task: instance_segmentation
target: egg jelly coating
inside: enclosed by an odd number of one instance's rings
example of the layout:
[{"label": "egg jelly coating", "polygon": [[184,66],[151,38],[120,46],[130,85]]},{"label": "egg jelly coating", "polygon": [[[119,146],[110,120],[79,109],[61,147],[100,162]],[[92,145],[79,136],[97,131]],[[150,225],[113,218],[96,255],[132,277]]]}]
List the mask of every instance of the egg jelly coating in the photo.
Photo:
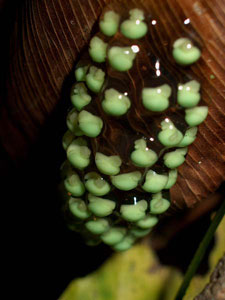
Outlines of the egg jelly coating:
[{"label": "egg jelly coating", "polygon": [[71,91],[71,102],[72,108],[68,114],[67,121],[68,130],[63,137],[63,147],[67,154],[67,159],[62,168],[63,183],[68,199],[65,205],[65,213],[71,228],[82,233],[89,245],[94,245],[103,242],[117,251],[123,251],[129,249],[137,239],[148,234],[157,223],[160,217],[170,206],[169,190],[176,182],[178,175],[178,167],[183,164],[190,144],[194,142],[197,134],[197,127],[207,118],[208,108],[202,104],[199,80],[190,76],[187,67],[200,59],[201,51],[199,43],[189,36],[193,36],[199,41],[189,22],[183,36],[166,40],[168,47],[161,46],[159,36],[163,29],[157,23],[161,17],[148,12],[142,5],[135,7],[126,0],[123,5],[116,2],[105,7],[99,20],[99,30],[91,39],[87,49],[75,67],[75,81]]}]

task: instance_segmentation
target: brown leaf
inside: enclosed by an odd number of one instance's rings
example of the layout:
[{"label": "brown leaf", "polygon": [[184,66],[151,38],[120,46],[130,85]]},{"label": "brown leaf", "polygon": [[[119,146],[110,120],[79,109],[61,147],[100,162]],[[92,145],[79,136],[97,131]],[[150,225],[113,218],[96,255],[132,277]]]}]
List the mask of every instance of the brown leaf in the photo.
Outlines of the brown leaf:
[{"label": "brown leaf", "polygon": [[[9,71],[6,86],[7,92],[1,109],[0,130],[4,147],[14,161],[19,162],[23,160],[29,152],[31,147],[36,141],[45,122],[62,100],[61,91],[66,75],[70,73],[79,54],[87,43],[93,26],[107,1],[99,0],[72,0],[64,1],[44,0],[42,1],[26,1],[18,12],[13,34],[11,38]],[[179,178],[177,183],[172,189],[172,200],[176,207],[184,208],[186,206],[191,207],[217,189],[225,178],[225,169],[224,165],[225,149],[224,145],[225,85],[224,67],[225,63],[224,51],[225,37],[224,21],[225,5],[222,0],[204,0],[200,1],[192,0],[179,1],[175,0],[150,0],[141,2],[152,14],[158,16],[164,31],[160,38],[169,40],[173,37],[183,35],[183,21],[190,17],[193,28],[201,38],[202,50],[202,59],[191,67],[191,73],[202,81],[202,98],[209,107],[209,114],[206,121],[200,126],[197,140],[190,148],[186,162],[179,170]]]}]

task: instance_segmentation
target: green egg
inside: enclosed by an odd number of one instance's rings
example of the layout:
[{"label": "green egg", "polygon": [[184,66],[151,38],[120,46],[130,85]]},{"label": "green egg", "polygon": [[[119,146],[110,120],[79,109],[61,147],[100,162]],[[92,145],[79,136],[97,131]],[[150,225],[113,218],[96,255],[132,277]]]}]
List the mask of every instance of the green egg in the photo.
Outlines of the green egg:
[{"label": "green egg", "polygon": [[128,20],[123,21],[120,27],[122,34],[128,38],[133,39],[137,39],[141,38],[146,35],[148,29],[146,24],[147,23],[143,22],[144,18],[144,13],[142,10],[138,9],[133,9],[129,11],[130,17]]},{"label": "green egg", "polygon": [[83,220],[84,220],[90,217],[91,214],[88,209],[85,203],[82,199],[78,198],[73,198],[72,196],[69,200],[69,209],[72,214],[77,218]]},{"label": "green egg", "polygon": [[161,126],[162,130],[159,132],[158,137],[158,138],[161,143],[162,144],[167,147],[174,147],[178,144],[180,143],[183,138],[183,136],[182,134],[168,118],[165,119],[165,120],[161,122]]},{"label": "green egg", "polygon": [[[121,7],[121,13],[117,6],[117,12],[111,10],[112,4],[104,10],[99,22],[100,32],[91,38],[88,49],[83,54],[74,71],[76,81],[72,87],[70,97],[71,102],[74,107],[68,114],[66,120],[68,129],[62,138],[62,145],[67,155],[67,159],[61,168],[61,177],[60,188],[63,192],[63,199],[71,228],[81,233],[89,245],[95,245],[102,242],[110,246],[116,251],[125,251],[132,247],[136,240],[149,234],[160,218],[159,216],[170,208],[169,191],[176,183],[178,176],[178,167],[185,162],[185,156],[187,152],[187,146],[194,142],[197,134],[197,126],[206,119],[208,112],[208,106],[198,106],[201,100],[200,83],[184,72],[175,78],[163,69],[159,69],[162,57],[158,57],[150,67],[147,60],[152,60],[152,53],[145,49],[143,54],[143,46],[150,37],[148,30],[151,26],[151,16],[145,15],[145,10],[138,8],[125,9]],[[201,55],[200,49],[188,38],[179,38],[174,43],[172,53],[175,62],[182,66],[188,66],[197,61]],[[178,79],[177,91],[170,84]],[[124,150],[121,155],[117,150],[121,148],[121,143]],[[152,116],[154,120],[147,120],[147,115]],[[187,126],[182,126],[182,116]],[[133,204],[129,201],[133,196]]]},{"label": "green egg", "polygon": [[115,35],[118,29],[119,25],[120,16],[116,13],[113,11],[107,11],[104,15],[102,20],[100,21],[99,25],[101,32],[108,36],[112,36]]},{"label": "green egg", "polygon": [[156,216],[152,215],[146,215],[146,216],[138,221],[137,221],[136,225],[141,228],[144,229],[146,229],[154,227],[158,222],[158,218]]},{"label": "green egg", "polygon": [[95,162],[98,169],[98,170],[104,174],[109,175],[115,175],[119,173],[120,171],[120,167],[122,163],[122,161],[119,156],[113,155],[115,156],[107,156],[99,152],[97,152],[95,158]]},{"label": "green egg", "polygon": [[152,200],[150,202],[150,212],[153,214],[161,214],[165,212],[170,206],[170,202],[167,200],[163,198],[161,193],[157,193],[152,196]]},{"label": "green egg", "polygon": [[85,191],[85,189],[84,185],[80,179],[78,174],[75,171],[71,170],[67,173],[67,176],[65,180],[64,179],[64,184],[65,188],[68,192],[72,194],[72,196],[78,197],[83,195]]},{"label": "green egg", "polygon": [[79,113],[78,117],[78,121],[79,127],[86,136],[91,137],[97,137],[101,132],[103,126],[103,122],[102,119],[85,110],[83,110]]},{"label": "green egg", "polygon": [[77,138],[71,143],[67,149],[67,157],[70,162],[74,167],[79,169],[81,170],[88,166],[90,162],[90,158],[91,152],[89,148],[87,146],[87,142],[82,138]]},{"label": "green egg", "polygon": [[124,220],[131,222],[135,222],[141,219],[145,216],[145,212],[147,208],[148,205],[146,200],[143,200],[139,201],[135,204],[125,204],[121,205],[120,210],[121,215]]},{"label": "green egg", "polygon": [[105,78],[105,72],[102,70],[94,66],[91,66],[87,75],[86,76],[86,83],[88,87],[91,91],[95,93],[99,93],[103,85]]},{"label": "green egg", "polygon": [[163,188],[165,189],[169,189],[176,183],[177,177],[178,176],[177,169],[173,169],[169,171],[168,176],[168,181],[165,187]]},{"label": "green egg", "polygon": [[67,116],[67,126],[70,131],[76,136],[82,136],[83,134],[83,133],[79,127],[78,124],[78,111],[77,113],[76,108],[71,109]]},{"label": "green egg", "polygon": [[141,172],[137,171],[136,171],[128,173],[122,174],[120,174],[115,176],[111,176],[111,180],[113,185],[117,188],[124,191],[132,190],[132,189],[136,188],[141,178]]},{"label": "green egg", "polygon": [[135,59],[136,55],[135,51],[134,53],[131,47],[122,47],[114,46],[110,48],[108,52],[108,59],[110,64],[115,70],[120,71],[122,72],[127,71],[132,68],[133,64],[133,60]]},{"label": "green egg", "polygon": [[95,196],[91,194],[88,194],[88,198],[89,202],[88,207],[91,212],[96,216],[99,217],[103,217],[107,216],[111,214],[115,208],[116,204],[115,202],[111,200],[98,197]]},{"label": "green egg", "polygon": [[96,196],[103,196],[107,194],[110,190],[110,186],[108,182],[101,177],[98,173],[94,172],[90,172],[86,174],[84,178],[85,180],[85,186],[88,191],[92,194]]},{"label": "green egg", "polygon": [[168,180],[168,176],[167,175],[159,174],[152,170],[149,170],[146,175],[145,182],[143,186],[141,187],[147,192],[156,193],[161,191],[166,185]]},{"label": "green egg", "polygon": [[167,84],[163,84],[163,85],[153,88],[149,88],[145,87],[142,91],[142,102],[145,108],[151,111],[156,112],[161,112],[165,110],[169,107],[169,98],[171,95],[172,90],[170,86]]},{"label": "green egg", "polygon": [[144,229],[140,228],[134,228],[130,230],[130,232],[134,237],[139,238],[143,237],[149,234],[151,230],[151,228]]},{"label": "green egg", "polygon": [[121,227],[111,227],[109,230],[101,235],[101,238],[104,243],[109,245],[111,246],[116,244],[122,241],[122,240],[125,236],[126,232],[126,229]]},{"label": "green egg", "polygon": [[185,84],[180,84],[178,85],[177,100],[179,104],[183,107],[188,108],[196,106],[199,102],[201,98],[201,96],[199,92],[200,88],[200,83],[195,80],[191,80],[193,81],[190,81]]},{"label": "green egg", "polygon": [[125,114],[128,110],[130,107],[131,103],[129,98],[125,95],[112,88],[111,89],[107,89],[105,92],[105,96],[103,101],[102,102],[102,107],[105,112],[106,113],[113,116],[121,116]]},{"label": "green egg", "polygon": [[75,73],[75,77],[78,82],[83,81],[85,81],[87,71],[89,66],[82,66],[84,67],[80,67],[76,68]]},{"label": "green egg", "polygon": [[101,63],[105,62],[106,56],[107,43],[106,43],[98,37],[96,36],[92,38],[90,42],[89,53],[91,57],[94,62]]},{"label": "green egg", "polygon": [[176,168],[182,164],[184,163],[185,159],[185,157],[184,157],[187,153],[188,148],[181,148],[174,151],[166,153],[163,157],[164,163],[168,168],[172,169]]},{"label": "green egg", "polygon": [[147,145],[146,140],[142,139],[140,139],[135,141],[135,149],[131,154],[131,159],[134,164],[139,167],[150,167],[155,164],[158,158],[157,154],[152,150],[147,147]]},{"label": "green egg", "polygon": [[63,137],[62,141],[62,145],[64,149],[65,151],[74,139],[75,137],[75,136],[70,130],[67,130]]},{"label": "green egg", "polygon": [[177,147],[185,147],[193,143],[196,138],[197,133],[198,129],[197,127],[192,127],[188,129],[187,129],[183,138],[179,144],[178,143]]},{"label": "green egg", "polygon": [[201,56],[201,52],[197,47],[193,45],[190,39],[186,38],[180,38],[174,42],[173,47],[173,51],[172,53],[175,60],[178,64],[185,66],[192,64],[197,61],[200,57]]},{"label": "green egg", "polygon": [[185,120],[187,124],[191,127],[193,127],[201,124],[206,118],[208,114],[208,107],[206,106],[196,106],[198,107],[190,108],[185,110]]},{"label": "green egg", "polygon": [[73,171],[73,168],[71,164],[68,160],[65,160],[60,167],[61,178],[64,179],[65,179],[69,171],[70,172],[72,169]]},{"label": "green egg", "polygon": [[101,242],[101,241],[98,235],[96,236],[96,235],[91,238],[87,237],[86,239],[85,237],[85,243],[87,246],[94,247],[100,244]]},{"label": "green egg", "polygon": [[134,239],[136,238],[130,235],[127,235],[122,239],[123,240],[113,246],[113,249],[117,251],[125,251],[132,247],[132,246],[134,243],[136,239]]},{"label": "green egg", "polygon": [[108,230],[109,230],[110,226],[108,220],[103,218],[96,218],[96,219],[88,221],[85,224],[86,229],[92,233],[93,234],[99,235],[102,234]]},{"label": "green egg", "polygon": [[80,111],[80,110],[91,102],[91,96],[88,94],[86,86],[85,87],[84,83],[77,83],[72,87],[71,92],[70,98],[72,103],[77,110]]}]

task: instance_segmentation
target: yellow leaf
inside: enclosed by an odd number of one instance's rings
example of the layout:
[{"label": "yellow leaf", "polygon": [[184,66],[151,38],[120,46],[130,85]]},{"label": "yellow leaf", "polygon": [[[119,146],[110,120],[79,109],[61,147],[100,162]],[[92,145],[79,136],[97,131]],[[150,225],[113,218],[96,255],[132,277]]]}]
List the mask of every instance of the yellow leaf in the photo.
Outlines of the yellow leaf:
[{"label": "yellow leaf", "polygon": [[[162,266],[159,262],[156,255],[148,245],[144,244],[138,244],[129,250],[124,252],[116,253],[101,267],[95,272],[83,278],[77,279],[71,282],[59,300],[128,300],[174,300],[175,296],[182,281],[183,277],[176,269],[166,266]],[[225,250],[225,219],[224,217],[216,232],[216,244],[210,255],[210,271],[204,276],[197,275],[193,278],[185,296],[182,300],[193,300],[195,296],[199,294],[209,280],[210,275],[214,269],[218,261],[222,256]]]},{"label": "yellow leaf", "polygon": [[167,267],[160,265],[154,253],[147,245],[141,244],[135,246],[131,249],[125,252],[115,254],[96,272],[82,279],[74,280],[68,287],[59,300],[91,300],[95,299],[100,300],[120,300],[124,299],[135,300],[157,300],[162,299],[169,300],[173,300],[182,278],[179,272]]}]

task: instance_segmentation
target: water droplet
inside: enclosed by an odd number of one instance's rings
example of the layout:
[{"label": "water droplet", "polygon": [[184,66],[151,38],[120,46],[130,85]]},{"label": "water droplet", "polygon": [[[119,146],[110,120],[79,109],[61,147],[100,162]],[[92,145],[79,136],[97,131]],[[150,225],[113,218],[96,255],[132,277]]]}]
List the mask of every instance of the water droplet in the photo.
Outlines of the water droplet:
[{"label": "water droplet", "polygon": [[138,46],[136,45],[132,45],[131,48],[134,53],[138,53],[140,50]]},{"label": "water droplet", "polygon": [[190,19],[188,18],[184,20],[184,24],[186,25],[190,23]]}]

